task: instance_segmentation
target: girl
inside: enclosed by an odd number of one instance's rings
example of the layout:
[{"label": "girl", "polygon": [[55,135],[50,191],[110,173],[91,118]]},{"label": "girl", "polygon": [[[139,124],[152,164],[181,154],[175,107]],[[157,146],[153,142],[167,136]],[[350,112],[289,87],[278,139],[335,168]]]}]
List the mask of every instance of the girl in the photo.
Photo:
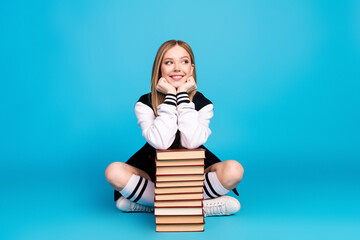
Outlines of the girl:
[{"label": "girl", "polygon": [[135,105],[135,112],[144,138],[148,142],[125,163],[119,162],[110,163],[105,172],[106,179],[114,187],[116,206],[121,210],[127,212],[153,212],[154,200],[155,162],[156,149],[174,149],[185,148],[189,149],[204,148],[205,152],[204,196],[203,207],[205,216],[228,215],[235,213],[240,209],[240,204],[234,197],[223,196],[231,190],[237,195],[236,187],[241,180],[244,172],[243,167],[235,160],[220,161],[216,156],[203,146],[210,134],[209,124],[213,114],[213,103],[197,90],[195,65],[193,52],[189,45],[183,41],[169,40],[161,45],[156,55],[152,70],[151,85],[151,92],[142,96]]}]

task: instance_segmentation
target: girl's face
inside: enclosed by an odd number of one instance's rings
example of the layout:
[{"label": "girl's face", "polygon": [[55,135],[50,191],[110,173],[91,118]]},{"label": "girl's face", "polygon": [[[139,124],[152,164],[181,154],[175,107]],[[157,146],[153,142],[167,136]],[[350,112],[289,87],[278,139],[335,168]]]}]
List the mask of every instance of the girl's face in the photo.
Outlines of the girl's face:
[{"label": "girl's face", "polygon": [[177,88],[182,85],[186,81],[188,77],[192,76],[193,71],[194,67],[194,64],[191,64],[191,59],[189,54],[182,46],[176,45],[167,51],[166,51],[164,55],[163,60],[161,64],[161,71],[162,75],[173,87]]}]

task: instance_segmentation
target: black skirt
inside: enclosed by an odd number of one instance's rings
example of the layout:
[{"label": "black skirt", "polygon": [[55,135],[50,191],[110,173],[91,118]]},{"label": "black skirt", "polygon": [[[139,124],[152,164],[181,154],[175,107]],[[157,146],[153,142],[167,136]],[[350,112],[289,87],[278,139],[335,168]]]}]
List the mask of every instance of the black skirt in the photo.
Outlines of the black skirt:
[{"label": "black skirt", "polygon": [[[155,177],[156,167],[155,163],[156,149],[151,146],[150,144],[146,143],[142,148],[133,155],[130,159],[126,161],[126,163],[141,170],[142,170],[148,174],[153,182],[155,183]],[[202,148],[205,149],[205,156],[204,165],[205,163],[204,169],[218,162],[222,161],[218,158],[204,146],[202,145],[198,148]],[[114,201],[116,201],[122,195],[116,190],[114,190]],[[236,195],[238,195],[238,194],[235,187],[233,190]]]}]

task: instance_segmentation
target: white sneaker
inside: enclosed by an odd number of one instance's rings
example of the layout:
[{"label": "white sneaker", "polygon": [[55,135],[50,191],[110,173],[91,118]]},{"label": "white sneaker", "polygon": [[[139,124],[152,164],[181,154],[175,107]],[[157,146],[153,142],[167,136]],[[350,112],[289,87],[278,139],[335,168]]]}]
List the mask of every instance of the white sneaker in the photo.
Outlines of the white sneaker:
[{"label": "white sneaker", "polygon": [[233,214],[240,210],[241,204],[240,206],[240,202],[236,199],[232,197],[224,195],[213,199],[209,199],[203,200],[203,203],[204,217],[214,216],[229,215]]},{"label": "white sneaker", "polygon": [[126,212],[150,212],[148,213],[154,212],[154,208],[149,206],[142,205],[131,201],[122,196],[117,200],[116,205],[116,207],[120,210]]}]

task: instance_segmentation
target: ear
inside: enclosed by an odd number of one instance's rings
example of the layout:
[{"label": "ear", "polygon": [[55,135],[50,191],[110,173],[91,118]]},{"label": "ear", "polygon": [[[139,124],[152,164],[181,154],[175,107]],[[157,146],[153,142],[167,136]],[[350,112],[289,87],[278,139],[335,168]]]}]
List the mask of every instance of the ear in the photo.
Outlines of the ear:
[{"label": "ear", "polygon": [[190,76],[191,74],[192,76],[195,66],[194,64],[190,64],[192,65],[191,72]]}]

